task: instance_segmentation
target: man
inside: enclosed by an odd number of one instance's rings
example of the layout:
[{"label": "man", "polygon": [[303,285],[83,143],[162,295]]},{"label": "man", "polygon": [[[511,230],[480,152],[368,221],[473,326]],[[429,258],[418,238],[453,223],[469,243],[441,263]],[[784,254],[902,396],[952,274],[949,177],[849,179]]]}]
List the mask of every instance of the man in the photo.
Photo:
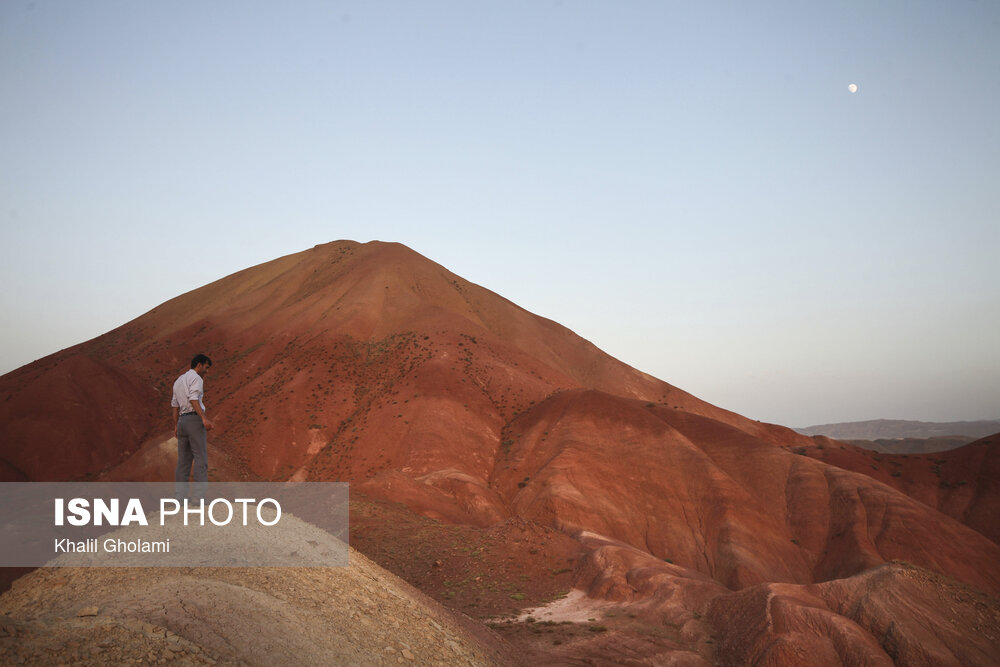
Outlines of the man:
[{"label": "man", "polygon": [[178,461],[175,473],[175,494],[180,501],[187,496],[189,476],[192,472],[192,462],[196,498],[204,498],[207,482],[207,431],[213,428],[213,422],[207,417],[203,400],[204,394],[204,375],[212,365],[212,361],[204,354],[198,354],[191,360],[191,368],[174,382],[171,404],[175,421],[178,444]]}]

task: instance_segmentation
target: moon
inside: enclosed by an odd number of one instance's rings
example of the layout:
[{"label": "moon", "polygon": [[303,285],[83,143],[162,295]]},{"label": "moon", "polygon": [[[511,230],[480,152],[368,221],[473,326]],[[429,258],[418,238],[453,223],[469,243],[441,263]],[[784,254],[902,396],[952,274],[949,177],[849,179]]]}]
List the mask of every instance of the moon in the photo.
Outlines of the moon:
[{"label": "moon", "polygon": [[850,93],[855,93],[858,91],[858,87],[856,84],[852,83],[847,86]]}]

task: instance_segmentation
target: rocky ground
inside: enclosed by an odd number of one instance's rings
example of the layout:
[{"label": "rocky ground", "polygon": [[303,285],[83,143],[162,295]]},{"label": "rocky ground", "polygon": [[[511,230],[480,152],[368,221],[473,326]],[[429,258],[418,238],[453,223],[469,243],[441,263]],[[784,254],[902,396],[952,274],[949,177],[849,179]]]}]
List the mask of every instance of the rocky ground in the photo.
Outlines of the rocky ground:
[{"label": "rocky ground", "polygon": [[523,608],[541,605],[568,595],[573,586],[577,559],[586,551],[579,541],[550,528],[517,518],[486,528],[450,524],[413,513],[400,504],[353,493],[351,502],[350,539],[352,546],[444,605],[477,619],[486,620],[518,614]]},{"label": "rocky ground", "polygon": [[513,664],[515,660],[502,640],[480,625],[447,610],[354,551],[348,568],[42,568],[20,579],[0,599],[0,664],[77,664],[288,665],[321,664],[382,665],[398,664],[459,665]]}]

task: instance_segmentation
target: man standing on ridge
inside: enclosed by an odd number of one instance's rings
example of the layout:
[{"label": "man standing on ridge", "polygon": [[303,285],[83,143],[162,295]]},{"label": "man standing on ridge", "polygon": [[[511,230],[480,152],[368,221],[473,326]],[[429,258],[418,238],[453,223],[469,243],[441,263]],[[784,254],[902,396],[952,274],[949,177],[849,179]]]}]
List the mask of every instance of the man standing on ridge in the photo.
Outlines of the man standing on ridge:
[{"label": "man standing on ridge", "polygon": [[187,496],[189,475],[191,475],[193,462],[193,480],[195,484],[194,498],[204,498],[207,482],[207,431],[213,429],[213,424],[206,414],[203,400],[204,392],[204,375],[212,365],[212,361],[205,354],[198,354],[191,360],[191,368],[174,382],[171,404],[176,425],[176,432],[178,444],[178,460],[175,476],[175,495],[179,501]]}]

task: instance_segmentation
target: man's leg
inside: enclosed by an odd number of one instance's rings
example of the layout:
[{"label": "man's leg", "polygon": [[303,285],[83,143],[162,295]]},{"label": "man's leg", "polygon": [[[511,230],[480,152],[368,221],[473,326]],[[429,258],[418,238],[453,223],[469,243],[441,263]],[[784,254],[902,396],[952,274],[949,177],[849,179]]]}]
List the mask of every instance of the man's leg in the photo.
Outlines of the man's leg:
[{"label": "man's leg", "polygon": [[191,438],[188,426],[185,422],[190,422],[190,419],[185,419],[180,422],[178,426],[177,436],[178,444],[178,461],[175,473],[175,498],[180,501],[187,497],[188,491],[188,481],[191,471],[193,456],[191,442]]},{"label": "man's leg", "polygon": [[190,439],[191,451],[193,458],[193,498],[204,498],[207,488],[207,433],[201,420],[197,420],[193,426]]}]

